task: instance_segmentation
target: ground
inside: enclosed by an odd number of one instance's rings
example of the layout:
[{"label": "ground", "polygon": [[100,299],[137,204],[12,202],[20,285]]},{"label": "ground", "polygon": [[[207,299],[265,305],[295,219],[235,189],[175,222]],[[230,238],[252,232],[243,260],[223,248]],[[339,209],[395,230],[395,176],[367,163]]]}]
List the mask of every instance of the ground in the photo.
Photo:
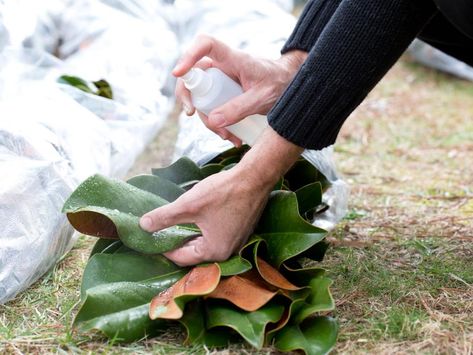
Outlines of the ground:
[{"label": "ground", "polygon": [[[323,263],[334,280],[333,293],[337,303],[335,315],[339,319],[341,330],[335,353],[346,354],[376,353],[381,354],[423,353],[434,354],[471,354],[473,350],[473,222],[473,84],[423,68],[404,58],[388,74],[346,123],[337,142],[335,158],[340,171],[351,187],[349,213],[329,237],[331,246]],[[52,352],[161,353],[256,353],[266,354],[272,352],[270,347],[258,353],[248,347],[237,346],[223,351],[212,351],[202,348],[187,348],[180,345],[184,335],[179,328],[171,329],[159,338],[128,345],[111,344],[98,336],[80,335],[72,331],[70,325],[76,309],[81,274],[94,239],[83,237],[51,272],[14,300],[0,307],[0,349],[11,353]],[[152,144],[138,160],[130,175],[148,171],[152,167],[166,165],[170,160],[177,131],[175,122],[170,120]]]}]

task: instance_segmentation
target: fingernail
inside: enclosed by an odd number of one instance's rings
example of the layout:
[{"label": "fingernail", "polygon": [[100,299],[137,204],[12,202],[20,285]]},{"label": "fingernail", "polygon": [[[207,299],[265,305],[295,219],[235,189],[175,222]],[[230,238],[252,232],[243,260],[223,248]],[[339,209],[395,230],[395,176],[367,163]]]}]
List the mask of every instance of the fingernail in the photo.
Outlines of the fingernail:
[{"label": "fingernail", "polygon": [[180,59],[173,69],[172,72],[179,71],[177,70],[181,69],[182,65],[181,66],[181,61]]},{"label": "fingernail", "polygon": [[152,219],[150,217],[146,217],[146,216],[140,219],[140,225],[142,229],[149,231],[151,230],[153,223],[152,224]]},{"label": "fingernail", "polygon": [[188,104],[183,104],[183,108],[186,114],[190,116],[192,114],[192,110],[191,110],[190,106],[186,105]]},{"label": "fingernail", "polygon": [[223,114],[216,114],[211,117],[211,119],[212,123],[218,128],[225,127],[226,123],[225,116],[224,118]]}]

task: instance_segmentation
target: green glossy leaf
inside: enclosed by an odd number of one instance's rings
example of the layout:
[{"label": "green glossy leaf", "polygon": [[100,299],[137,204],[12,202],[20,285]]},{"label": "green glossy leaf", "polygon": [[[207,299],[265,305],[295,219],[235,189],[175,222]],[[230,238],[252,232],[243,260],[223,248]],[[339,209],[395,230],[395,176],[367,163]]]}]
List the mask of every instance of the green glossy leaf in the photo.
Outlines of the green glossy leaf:
[{"label": "green glossy leaf", "polygon": [[311,163],[304,159],[300,159],[295,163],[285,175],[285,179],[288,186],[293,192],[309,184],[319,181],[322,185],[322,189],[325,190],[330,184],[324,175],[319,172]]},{"label": "green glossy leaf", "polygon": [[252,269],[252,264],[248,260],[238,255],[233,257],[223,262],[219,262],[218,264],[221,270],[221,276],[230,276],[240,274]]},{"label": "green glossy leaf", "polygon": [[87,321],[82,322],[74,325],[81,331],[86,332],[94,330],[98,330],[106,336],[116,341],[127,342],[137,341],[143,338],[155,336],[159,331],[165,327],[166,323],[162,320],[150,320],[148,312],[149,304],[134,307],[108,315],[91,319]]},{"label": "green glossy leaf", "polygon": [[153,209],[165,205],[167,201],[156,195],[115,179],[111,179],[98,175],[94,175],[86,180],[76,189],[65,203],[63,209],[73,227],[82,233],[103,238],[120,238],[125,245],[139,252],[150,254],[162,253],[179,247],[186,241],[201,233],[197,228],[190,226],[177,226],[168,228],[155,233],[149,233],[141,229],[139,225],[139,219],[145,213]]},{"label": "green glossy leaf", "polygon": [[310,355],[320,355],[329,353],[335,344],[338,333],[338,324],[334,318],[323,316],[311,318],[298,325],[287,325],[276,334],[274,345],[279,351],[288,351],[301,350]]},{"label": "green glossy leaf", "polygon": [[299,189],[295,191],[298,203],[299,213],[303,216],[308,212],[313,209],[317,206],[322,203],[322,186],[320,182],[316,182],[304,186]]},{"label": "green glossy leaf", "polygon": [[196,344],[204,345],[208,347],[222,347],[228,345],[234,336],[228,329],[222,328],[206,329],[205,307],[201,300],[197,300],[187,304],[184,315],[179,321],[186,329],[187,335],[185,342],[187,344],[198,345]]},{"label": "green glossy leaf", "polygon": [[208,177],[209,176],[217,173],[221,171],[224,167],[224,165],[218,164],[206,164],[208,165],[204,165],[201,169],[201,171],[204,177]]},{"label": "green glossy leaf", "polygon": [[169,166],[164,168],[152,169],[152,174],[168,180],[173,182],[178,185],[192,180],[202,180],[204,177],[204,175],[199,167],[190,159],[184,156]]},{"label": "green glossy leaf", "polygon": [[124,341],[129,341],[136,340],[143,337],[160,323],[151,321],[148,312],[150,299],[156,294],[166,289],[171,286],[181,278],[186,272],[180,270],[173,273],[165,275],[139,282],[119,282],[101,285],[88,289],[86,293],[86,297],[74,321],[74,325],[84,331],[94,329],[100,330],[109,337],[116,337]]},{"label": "green glossy leaf", "polygon": [[325,270],[321,268],[313,266],[307,267],[298,266],[294,268],[287,266],[285,262],[282,266],[281,271],[283,274],[295,284],[300,287],[307,286],[309,280],[311,280],[314,278],[325,275]]},{"label": "green glossy leaf", "polygon": [[295,193],[288,191],[273,191],[271,194],[267,204],[256,229],[256,233],[260,235],[262,234],[275,233],[279,234],[284,232],[293,233],[297,232],[311,234],[326,234],[326,231],[311,224],[301,217],[298,207],[298,201]]},{"label": "green glossy leaf", "polygon": [[256,229],[259,238],[265,241],[268,251],[267,255],[268,261],[278,268],[285,261],[307,250],[311,247],[325,238],[327,231],[314,226],[301,217],[298,210],[298,201],[295,193],[286,191],[273,191]]},{"label": "green glossy leaf", "polygon": [[161,255],[144,255],[136,253],[130,253],[124,254],[118,253],[116,254],[96,254],[90,259],[84,271],[81,286],[81,298],[84,298],[87,290],[96,286],[115,282],[126,281],[140,281],[167,274],[182,269]]},{"label": "green glossy leaf", "polygon": [[328,243],[324,240],[322,240],[322,241],[314,245],[310,248],[305,251],[298,256],[300,258],[306,258],[317,261],[322,261],[325,255],[325,254],[329,247],[329,243]]},{"label": "green glossy leaf", "polygon": [[304,299],[297,302],[297,305],[294,305],[293,316],[291,316],[291,321],[297,324],[302,322],[307,318],[315,313],[325,311],[329,311],[335,309],[335,304],[331,294],[329,288],[333,281],[325,276],[319,276],[318,277],[312,278],[309,283],[309,288],[301,291],[302,293],[306,293],[307,295]]},{"label": "green glossy leaf", "polygon": [[101,80],[95,81],[93,83],[97,89],[96,93],[95,94],[102,97],[109,99],[113,99],[113,91],[110,84],[109,84],[106,80],[102,79]]},{"label": "green glossy leaf", "polygon": [[96,254],[101,253],[113,253],[116,249],[120,248],[123,244],[122,242],[118,240],[108,239],[98,239],[94,245],[94,246],[89,256],[89,258]]},{"label": "green glossy leaf", "polygon": [[167,201],[171,202],[175,200],[186,191],[181,187],[170,181],[161,177],[153,175],[147,175],[143,174],[130,178],[127,183],[136,187],[142,190],[152,193],[161,197]]},{"label": "green glossy leaf", "polygon": [[242,145],[242,146],[238,148],[234,147],[227,150],[221,153],[210,161],[209,164],[220,163],[225,159],[236,156],[241,158],[250,148],[248,145]]},{"label": "green glossy leaf", "polygon": [[237,155],[238,156],[231,156],[222,160],[219,164],[225,166],[231,165],[235,164],[239,162],[241,157]]},{"label": "green glossy leaf", "polygon": [[242,311],[223,302],[214,302],[208,304],[207,311],[207,328],[220,327],[230,327],[240,334],[249,344],[258,349],[262,347],[264,343],[266,326],[270,323],[275,323],[280,320],[284,312],[284,306],[276,303],[270,303],[255,311],[251,312]]},{"label": "green glossy leaf", "polygon": [[69,85],[74,87],[82,91],[93,94],[94,92],[90,86],[90,84],[86,81],[78,77],[74,76],[67,75],[63,75],[59,77],[57,81],[60,83]]}]

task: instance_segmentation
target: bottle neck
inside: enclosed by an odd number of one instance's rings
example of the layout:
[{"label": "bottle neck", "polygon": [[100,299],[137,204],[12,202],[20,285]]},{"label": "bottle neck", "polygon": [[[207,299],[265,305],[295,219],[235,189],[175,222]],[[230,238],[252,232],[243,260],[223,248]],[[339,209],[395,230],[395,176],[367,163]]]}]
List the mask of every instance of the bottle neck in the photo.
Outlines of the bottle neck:
[{"label": "bottle neck", "polygon": [[181,77],[184,82],[185,87],[191,92],[193,96],[197,96],[201,97],[206,95],[210,90],[213,84],[212,76],[203,70],[199,68],[193,68]]}]

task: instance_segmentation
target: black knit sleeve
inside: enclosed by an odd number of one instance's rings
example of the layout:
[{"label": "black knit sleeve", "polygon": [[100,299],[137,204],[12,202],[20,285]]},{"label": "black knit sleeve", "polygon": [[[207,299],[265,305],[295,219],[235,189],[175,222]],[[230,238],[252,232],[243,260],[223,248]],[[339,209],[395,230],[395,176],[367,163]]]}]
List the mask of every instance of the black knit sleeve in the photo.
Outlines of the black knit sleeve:
[{"label": "black knit sleeve", "polygon": [[295,49],[302,50],[309,52],[328,22],[331,18],[342,0],[309,0],[305,6],[291,35],[283,47],[281,51],[282,54]]},{"label": "black knit sleeve", "polygon": [[[312,149],[321,149],[334,143],[340,129],[345,120],[397,60],[413,39],[437,11],[432,0],[342,0],[313,45],[306,60],[285,92],[268,114],[270,126],[283,137],[300,146]],[[303,21],[307,23],[314,22],[307,13]],[[300,33],[311,33],[308,28]],[[290,36],[296,38],[299,34]],[[307,27],[300,25],[300,29]]]}]

